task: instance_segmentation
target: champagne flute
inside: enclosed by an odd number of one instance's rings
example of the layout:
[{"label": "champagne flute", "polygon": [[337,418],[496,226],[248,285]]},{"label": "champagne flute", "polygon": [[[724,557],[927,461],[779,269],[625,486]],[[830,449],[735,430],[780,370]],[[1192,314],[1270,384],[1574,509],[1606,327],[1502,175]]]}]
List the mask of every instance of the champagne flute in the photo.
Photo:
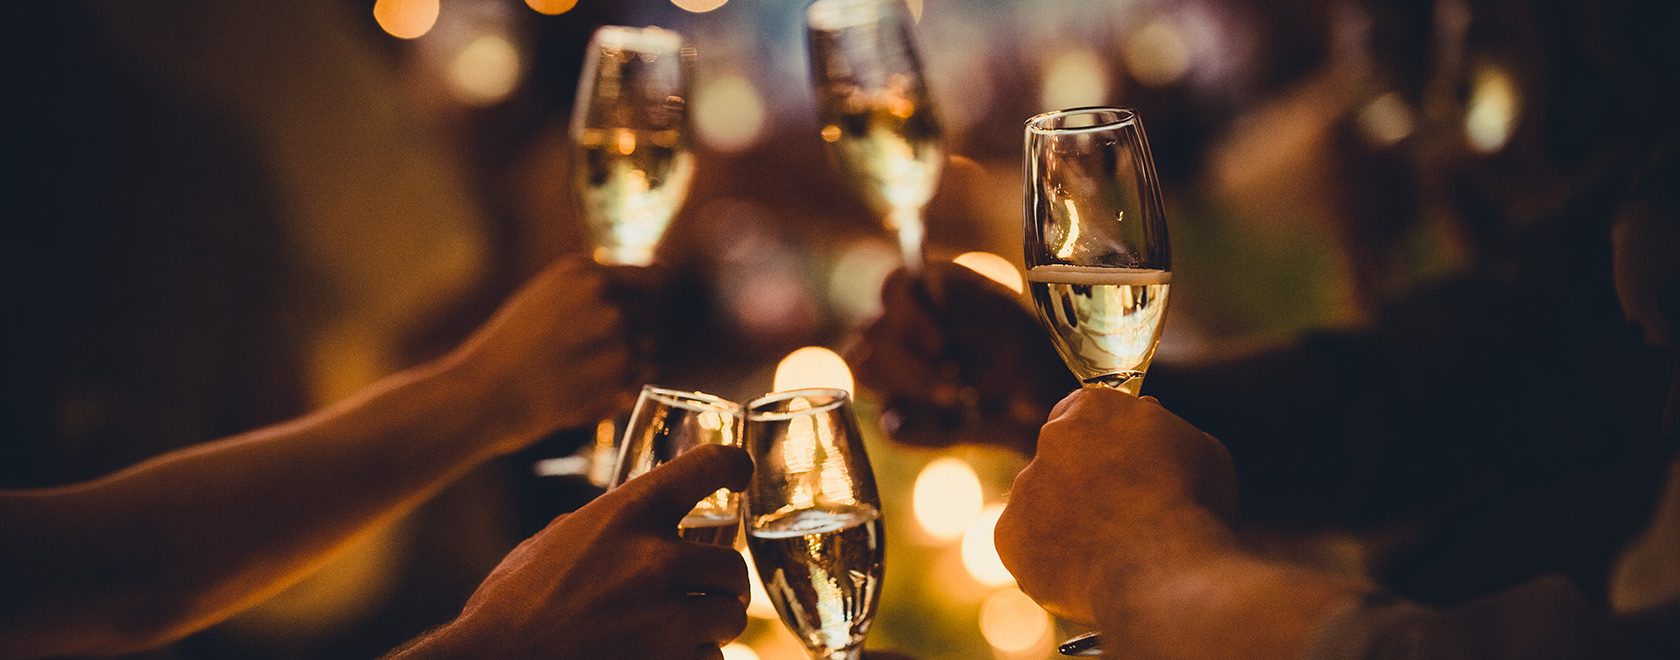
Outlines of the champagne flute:
[{"label": "champagne flute", "polygon": [[[709,444],[718,444],[738,447],[742,445],[742,409],[738,403],[700,392],[687,392],[647,385],[642,388],[628,423],[617,463],[609,489],[617,487],[691,449]],[[722,546],[733,546],[739,522],[738,496],[726,489],[720,489],[697,504],[678,525],[679,535],[686,540]]]},{"label": "champagne flute", "polygon": [[1165,317],[1171,274],[1166,224],[1158,183],[1140,118],[1134,110],[1098,107],[1051,112],[1033,117],[1026,127],[1025,261],[1034,304],[1064,362],[1085,386],[1117,389],[1136,395],[1155,351]]},{"label": "champagne flute", "polygon": [[[1025,260],[1034,305],[1063,361],[1086,388],[1111,388],[1137,395],[1158,343],[1165,318],[1171,274],[1166,222],[1157,177],[1139,115],[1131,109],[1108,107],[1086,107],[1047,113],[1030,118],[1025,127]],[[1060,650],[1067,655],[1098,655],[1096,632],[1063,643]]]},{"label": "champagne flute", "polygon": [[847,391],[835,389],[800,389],[768,395],[749,403],[746,422],[747,446],[758,470],[745,498],[748,545],[762,583],[781,618],[817,660],[855,660],[862,657],[862,641],[872,622],[883,575],[884,541],[878,494]]},{"label": "champagne flute", "polygon": [[888,229],[896,232],[906,269],[914,273],[922,271],[925,227],[921,212],[935,191],[944,159],[944,149],[912,33],[912,21],[903,0],[817,0],[807,9],[807,29],[812,75],[822,124],[821,135],[831,155]]},{"label": "champagne flute", "polygon": [[635,28],[608,25],[594,31],[579,84],[571,126],[574,151],[573,181],[597,261],[607,264],[647,265],[653,262],[655,250],[686,195],[695,169],[690,147],[687,106],[693,53],[678,32],[653,27]]},{"label": "champagne flute", "polygon": [[[596,261],[602,264],[644,266],[652,264],[658,245],[687,194],[694,171],[687,112],[693,54],[679,32],[654,27],[640,28],[609,25],[598,28],[591,37],[579,83],[570,129],[573,149],[571,179]],[[605,485],[611,474],[619,418],[599,421],[586,474],[595,485]],[[546,461],[538,462],[538,474],[550,474]]]}]

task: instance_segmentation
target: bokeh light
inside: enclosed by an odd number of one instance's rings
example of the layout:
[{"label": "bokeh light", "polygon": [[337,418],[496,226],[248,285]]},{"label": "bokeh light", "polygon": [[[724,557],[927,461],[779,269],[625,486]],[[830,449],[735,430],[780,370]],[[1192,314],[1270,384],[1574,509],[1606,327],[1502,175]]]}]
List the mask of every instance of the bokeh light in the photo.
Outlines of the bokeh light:
[{"label": "bokeh light", "polygon": [[854,384],[851,370],[843,358],[832,350],[818,346],[807,346],[794,351],[782,359],[776,369],[773,384],[773,391],[783,391],[808,388],[832,388],[845,390],[850,393],[854,391]]},{"label": "bokeh light", "polygon": [[953,540],[962,536],[982,510],[984,501],[981,483],[974,469],[962,459],[942,457],[927,464],[918,475],[914,483],[912,495],[913,512],[918,524],[930,537],[940,540]]},{"label": "bokeh light", "polygon": [[1519,91],[1509,75],[1503,68],[1495,66],[1484,66],[1477,72],[1465,114],[1465,133],[1471,147],[1482,153],[1493,153],[1502,148],[1511,137],[1521,111],[1521,100]]},{"label": "bokeh light", "polygon": [[387,33],[398,38],[413,39],[425,35],[436,23],[440,8],[440,0],[376,0],[372,11],[377,24]]},{"label": "bokeh light", "polygon": [[694,13],[704,13],[712,11],[721,7],[726,4],[729,0],[672,0],[674,5],[686,11]]},{"label": "bokeh light", "polygon": [[990,595],[982,604],[979,617],[979,625],[982,635],[992,647],[1007,657],[1035,656],[1042,657],[1050,652],[1052,626],[1049,616],[1029,597],[1016,588],[1007,588]]},{"label": "bokeh light", "polygon": [[1015,580],[1003,564],[996,551],[993,537],[997,522],[1004,508],[1003,503],[988,505],[971,523],[963,534],[961,545],[961,557],[964,567],[972,578],[983,585],[992,586],[1014,585]]},{"label": "bokeh light", "polygon": [[525,0],[526,5],[539,13],[546,15],[557,15],[562,14],[572,9],[578,4],[578,0]]},{"label": "bokeh light", "polygon": [[878,314],[881,309],[880,289],[888,276],[898,267],[901,258],[897,249],[877,240],[866,239],[856,241],[842,249],[830,268],[827,294],[830,305],[838,316],[849,324],[855,324]]},{"label": "bokeh light", "polygon": [[1380,96],[1369,103],[1358,114],[1358,124],[1365,137],[1374,145],[1380,147],[1389,147],[1409,136],[1415,128],[1415,120],[1411,110],[1398,92],[1390,92]]},{"label": "bokeh light", "polygon": [[987,252],[967,252],[956,257],[953,262],[969,269],[1013,291],[1018,295],[1024,293],[1024,280],[1019,270],[1006,259],[999,255]]},{"label": "bokeh light", "polygon": [[1102,104],[1106,102],[1109,92],[1110,69],[1097,54],[1087,49],[1071,49],[1056,55],[1046,65],[1040,104],[1042,109],[1059,109]]},{"label": "bokeh light", "polygon": [[763,99],[748,77],[733,73],[726,73],[718,76],[702,79],[695,90],[692,115],[694,128],[699,139],[708,146],[721,152],[739,152],[760,143],[766,132],[768,114]]},{"label": "bokeh light", "polygon": [[488,106],[503,100],[517,87],[522,71],[521,59],[515,45],[502,34],[489,33],[480,35],[465,44],[453,57],[448,68],[448,80],[450,89],[456,98],[464,104],[472,106]]},{"label": "bokeh light", "polygon": [[1140,83],[1151,86],[1162,86],[1174,83],[1184,76],[1190,67],[1190,51],[1183,34],[1171,24],[1164,22],[1153,22],[1141,28],[1128,39],[1123,49],[1123,58],[1132,76]]}]

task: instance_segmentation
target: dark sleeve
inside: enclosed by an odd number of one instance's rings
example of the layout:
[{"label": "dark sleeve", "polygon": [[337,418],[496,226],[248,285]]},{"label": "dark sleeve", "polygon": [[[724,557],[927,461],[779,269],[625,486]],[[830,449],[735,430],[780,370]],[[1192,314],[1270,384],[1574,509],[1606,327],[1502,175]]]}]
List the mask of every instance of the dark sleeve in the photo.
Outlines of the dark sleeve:
[{"label": "dark sleeve", "polygon": [[1612,657],[1604,613],[1563,577],[1547,575],[1508,590],[1447,609],[1431,609],[1410,602],[1376,599],[1337,615],[1323,625],[1306,658],[1310,660],[1428,660],[1548,658],[1562,660]]}]

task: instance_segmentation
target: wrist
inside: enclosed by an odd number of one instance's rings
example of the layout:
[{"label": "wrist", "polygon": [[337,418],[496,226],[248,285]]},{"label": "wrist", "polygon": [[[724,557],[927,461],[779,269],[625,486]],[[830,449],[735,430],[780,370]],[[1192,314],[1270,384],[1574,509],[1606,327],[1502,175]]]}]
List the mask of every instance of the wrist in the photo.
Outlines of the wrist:
[{"label": "wrist", "polygon": [[1126,648],[1142,657],[1171,658],[1231,657],[1236,658],[1302,657],[1327,619],[1357,604],[1368,589],[1357,579],[1262,559],[1233,545],[1125,578],[1110,577],[1106,582],[1117,585],[1109,595],[1093,602],[1099,626],[1126,642]]},{"label": "wrist", "polygon": [[381,660],[441,660],[476,657],[472,650],[474,646],[456,621],[428,632],[396,649],[386,654]]},{"label": "wrist", "polygon": [[451,429],[454,442],[466,444],[476,460],[487,460],[509,452],[520,438],[535,437],[521,423],[529,418],[509,409],[509,397],[498,391],[497,383],[488,372],[455,352],[431,363],[416,367],[412,373],[417,385],[427,391],[421,398],[429,402],[434,428]]},{"label": "wrist", "polygon": [[1188,576],[1197,575],[1208,568],[1240,559],[1244,554],[1236,542],[1234,531],[1218,516],[1204,508],[1192,505],[1168,505],[1138,519],[1117,522],[1125,528],[1119,533],[1127,542],[1118,544],[1097,568],[1091,587],[1091,603],[1116,602],[1122,603],[1135,599],[1148,599],[1167,585]]}]

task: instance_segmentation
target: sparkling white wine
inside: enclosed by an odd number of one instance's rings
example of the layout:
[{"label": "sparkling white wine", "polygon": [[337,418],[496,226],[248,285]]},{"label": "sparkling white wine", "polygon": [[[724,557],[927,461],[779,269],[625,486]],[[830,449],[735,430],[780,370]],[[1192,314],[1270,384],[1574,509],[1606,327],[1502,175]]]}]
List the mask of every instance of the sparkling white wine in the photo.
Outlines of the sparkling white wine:
[{"label": "sparkling white wine", "polygon": [[1046,265],[1032,268],[1028,274],[1029,286],[1040,317],[1051,332],[1054,345],[1070,369],[1086,384],[1099,384],[1137,394],[1143,376],[1153,356],[1165,318],[1171,274],[1161,270]]},{"label": "sparkling white wine", "polygon": [[937,184],[944,157],[937,126],[922,102],[891,92],[884,92],[876,99],[859,107],[850,100],[830,102],[837,107],[825,108],[822,138],[829,144],[842,168],[871,206],[891,225],[904,221],[902,211],[918,211],[927,204]]},{"label": "sparkling white wine", "polygon": [[580,130],[575,137],[578,156],[574,168],[586,223],[596,248],[596,260],[611,263],[640,264],[652,263],[654,251],[687,193],[694,169],[693,159],[686,142],[677,130],[650,131],[593,128]]},{"label": "sparkling white wine", "polygon": [[811,509],[760,517],[749,531],[747,544],[770,599],[785,623],[817,657],[826,658],[834,653],[861,645],[872,619],[882,580],[884,547],[882,528],[877,509],[864,505],[849,508]]},{"label": "sparkling white wine", "polygon": [[728,513],[705,512],[707,513],[690,513],[679,524],[679,536],[688,541],[721,546],[733,546],[738,528],[739,518],[738,514]]}]

